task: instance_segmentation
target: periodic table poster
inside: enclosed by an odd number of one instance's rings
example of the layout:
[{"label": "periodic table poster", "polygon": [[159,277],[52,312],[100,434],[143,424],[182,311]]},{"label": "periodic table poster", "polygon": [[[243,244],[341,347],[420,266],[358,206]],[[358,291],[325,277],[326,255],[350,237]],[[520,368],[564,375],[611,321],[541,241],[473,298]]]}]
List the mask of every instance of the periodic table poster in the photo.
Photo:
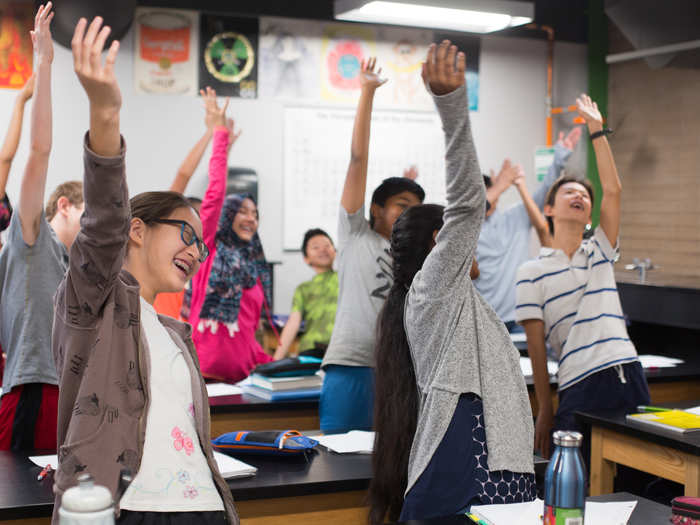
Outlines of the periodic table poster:
[{"label": "periodic table poster", "polygon": [[[300,250],[304,232],[310,228],[323,228],[337,241],[337,227],[340,198],[349,160],[351,139],[355,110],[342,108],[286,107],[284,116],[284,250]],[[405,169],[413,165],[417,167],[419,175],[417,181],[426,191],[426,203],[445,204],[445,181],[444,138],[438,114],[434,113],[386,111],[374,110],[372,121],[365,214],[368,218],[372,190],[386,177],[402,176]]]}]

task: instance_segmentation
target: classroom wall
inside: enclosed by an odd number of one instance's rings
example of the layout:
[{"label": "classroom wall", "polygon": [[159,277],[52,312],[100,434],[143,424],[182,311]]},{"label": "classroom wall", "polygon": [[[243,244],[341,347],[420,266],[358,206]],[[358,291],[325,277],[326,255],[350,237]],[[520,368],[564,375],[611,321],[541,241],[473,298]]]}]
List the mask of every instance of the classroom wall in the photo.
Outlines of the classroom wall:
[{"label": "classroom wall", "polygon": [[[480,66],[480,109],[472,114],[474,133],[482,171],[497,170],[505,156],[524,165],[530,186],[534,186],[534,149],[544,144],[545,124],[545,100],[546,46],[545,41],[499,37],[485,37],[482,42]],[[127,171],[130,193],[167,188],[187,151],[204,131],[201,103],[198,98],[137,94],[133,87],[133,31],[123,39],[116,67],[123,97],[121,126],[127,145]],[[247,100],[233,99],[229,112],[243,132],[230,157],[230,165],[255,167],[259,175],[260,234],[268,259],[282,262],[276,269],[275,312],[289,312],[294,287],[313,275],[303,262],[299,252],[285,252],[282,248],[282,157],[283,103],[267,99]],[[88,124],[88,111],[86,99],[73,72],[70,51],[56,44],[53,73],[54,139],[47,186],[47,195],[61,181],[82,178],[82,140]],[[570,104],[587,85],[586,62],[586,47],[580,44],[558,43],[555,49],[554,104]],[[16,200],[28,147],[29,115],[27,110],[22,142],[13,167],[8,187],[10,198]],[[0,123],[8,122],[16,92],[0,90]],[[188,190],[188,194],[203,194],[206,183],[206,156]],[[581,143],[570,164],[577,173],[585,173],[583,147]],[[512,188],[501,200],[500,205],[504,207],[517,200],[517,193]],[[555,131],[562,125],[569,126],[571,116],[555,120]]]},{"label": "classroom wall", "polygon": [[[698,181],[700,161],[700,120],[697,115],[700,104],[700,70],[671,67],[653,70],[642,59],[609,65],[609,111],[610,125],[616,131],[610,140],[623,186],[621,232],[621,264],[631,263],[633,258],[651,258],[653,263],[662,267],[650,275],[659,273],[688,276],[700,276],[700,188]],[[611,21],[610,26],[610,53],[629,51],[632,47]]]}]

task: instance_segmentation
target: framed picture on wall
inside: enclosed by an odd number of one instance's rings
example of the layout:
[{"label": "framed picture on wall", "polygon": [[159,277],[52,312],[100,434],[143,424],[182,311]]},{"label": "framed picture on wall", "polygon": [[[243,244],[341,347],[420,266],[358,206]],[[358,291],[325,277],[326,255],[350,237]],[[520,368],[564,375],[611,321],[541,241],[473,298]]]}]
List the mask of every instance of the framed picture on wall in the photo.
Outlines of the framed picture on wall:
[{"label": "framed picture on wall", "polygon": [[216,90],[218,95],[246,98],[257,98],[258,70],[258,20],[251,18],[240,18],[206,14],[202,14],[200,20],[200,46],[199,83],[200,89],[210,86]]},{"label": "framed picture on wall", "polygon": [[32,73],[32,45],[29,32],[33,27],[34,7],[32,2],[0,1],[0,88],[21,89]]}]

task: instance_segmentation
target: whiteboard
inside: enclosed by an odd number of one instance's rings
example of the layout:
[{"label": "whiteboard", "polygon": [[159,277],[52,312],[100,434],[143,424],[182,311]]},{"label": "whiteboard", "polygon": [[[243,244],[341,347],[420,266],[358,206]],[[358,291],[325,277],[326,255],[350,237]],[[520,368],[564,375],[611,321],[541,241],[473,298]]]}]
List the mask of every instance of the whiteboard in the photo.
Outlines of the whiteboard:
[{"label": "whiteboard", "polygon": [[[286,107],[284,113],[284,226],[283,245],[285,250],[300,250],[304,233],[311,228],[323,228],[337,243],[337,225],[341,194],[349,162],[352,131],[355,113],[354,109],[306,107]],[[414,164],[418,169],[419,175],[417,181],[426,191],[426,203],[445,204],[445,181],[444,138],[439,117],[435,112],[374,111],[372,121],[365,212],[367,218],[372,192],[387,177],[402,176],[405,169]]]}]

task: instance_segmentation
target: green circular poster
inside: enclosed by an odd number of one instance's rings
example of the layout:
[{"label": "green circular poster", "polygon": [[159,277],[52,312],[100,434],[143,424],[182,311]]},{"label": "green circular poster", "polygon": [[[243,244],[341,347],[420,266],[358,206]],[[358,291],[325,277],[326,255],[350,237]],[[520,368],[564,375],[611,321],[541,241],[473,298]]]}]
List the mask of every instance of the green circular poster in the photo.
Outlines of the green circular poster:
[{"label": "green circular poster", "polygon": [[223,32],[213,36],[205,48],[204,56],[206,67],[209,73],[221,82],[238,83],[249,75],[255,63],[255,51],[248,38],[238,32]]}]

